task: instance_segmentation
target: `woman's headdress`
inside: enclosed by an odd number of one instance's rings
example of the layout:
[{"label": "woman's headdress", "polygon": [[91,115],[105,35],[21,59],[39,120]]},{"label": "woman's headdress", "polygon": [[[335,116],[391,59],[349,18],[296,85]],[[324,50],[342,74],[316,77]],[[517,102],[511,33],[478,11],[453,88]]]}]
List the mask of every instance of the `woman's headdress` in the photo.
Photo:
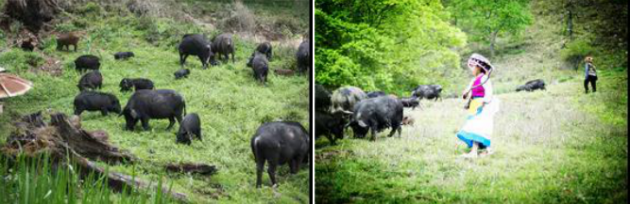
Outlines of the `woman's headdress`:
[{"label": "woman's headdress", "polygon": [[486,73],[490,72],[495,69],[488,59],[481,55],[476,53],[475,53],[470,56],[470,57],[467,64],[470,69],[474,69],[477,65],[486,71]]}]

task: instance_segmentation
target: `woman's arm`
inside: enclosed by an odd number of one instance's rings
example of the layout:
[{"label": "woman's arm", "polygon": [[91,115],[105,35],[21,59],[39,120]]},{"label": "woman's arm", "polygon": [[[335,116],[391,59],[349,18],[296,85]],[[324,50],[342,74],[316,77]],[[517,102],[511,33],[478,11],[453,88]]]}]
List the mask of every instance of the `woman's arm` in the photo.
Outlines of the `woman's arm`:
[{"label": "woman's arm", "polygon": [[476,79],[476,77],[472,79],[472,80],[467,87],[468,88],[465,88],[462,94],[462,95],[464,99],[468,98],[468,95],[472,94],[471,93],[471,89]]}]

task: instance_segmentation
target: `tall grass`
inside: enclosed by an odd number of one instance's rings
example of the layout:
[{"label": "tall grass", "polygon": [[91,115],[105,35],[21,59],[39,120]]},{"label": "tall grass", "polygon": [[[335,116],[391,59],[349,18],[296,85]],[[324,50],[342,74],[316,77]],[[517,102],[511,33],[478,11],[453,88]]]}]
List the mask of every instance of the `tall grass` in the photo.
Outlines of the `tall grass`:
[{"label": "tall grass", "polygon": [[67,165],[55,164],[48,155],[41,155],[34,157],[28,157],[20,154],[17,158],[13,159],[6,157],[0,157],[0,197],[0,203],[48,204],[67,203],[93,203],[98,204],[103,203],[169,203],[174,202],[167,196],[163,196],[161,191],[162,183],[160,181],[154,191],[124,188],[121,193],[115,193],[108,186],[108,179],[106,175],[99,175],[92,173],[88,174],[85,178],[81,178],[80,172],[82,171],[74,164]]}]

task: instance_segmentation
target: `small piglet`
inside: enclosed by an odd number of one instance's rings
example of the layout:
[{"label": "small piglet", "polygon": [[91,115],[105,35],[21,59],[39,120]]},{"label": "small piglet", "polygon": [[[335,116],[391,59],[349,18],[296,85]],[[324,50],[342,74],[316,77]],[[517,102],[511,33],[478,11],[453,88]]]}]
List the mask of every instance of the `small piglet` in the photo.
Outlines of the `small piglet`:
[{"label": "small piglet", "polygon": [[124,60],[135,56],[133,52],[117,52],[119,53],[115,53],[114,56],[115,60]]},{"label": "small piglet", "polygon": [[188,69],[181,69],[179,70],[174,73],[175,79],[179,79],[183,77],[186,78],[187,78],[190,73],[190,70]]},{"label": "small piglet", "polygon": [[120,83],[119,85],[121,89],[119,90],[122,92],[126,91],[130,91],[134,87],[136,91],[138,90],[147,89],[149,90],[154,89],[154,85],[152,81],[148,79],[142,78],[132,78],[134,79],[127,78],[123,78]]},{"label": "small piglet", "polygon": [[77,86],[81,92],[87,89],[92,89],[101,88],[103,82],[103,78],[101,73],[97,70],[95,71],[89,72],[84,75],[81,77]]},{"label": "small piglet", "polygon": [[200,141],[202,141],[201,132],[201,128],[200,119],[197,113],[191,113],[186,115],[180,124],[180,128],[179,130],[176,134],[176,142],[179,143],[183,143],[189,145],[191,144],[191,142],[193,135],[197,137]]}]

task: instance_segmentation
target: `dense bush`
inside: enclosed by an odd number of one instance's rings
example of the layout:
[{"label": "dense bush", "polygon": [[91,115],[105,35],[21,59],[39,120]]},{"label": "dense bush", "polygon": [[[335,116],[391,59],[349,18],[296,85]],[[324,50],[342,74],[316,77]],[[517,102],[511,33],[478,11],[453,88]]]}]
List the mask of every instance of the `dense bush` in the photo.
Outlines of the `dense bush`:
[{"label": "dense bush", "polygon": [[563,60],[570,65],[571,68],[577,69],[586,56],[590,54],[592,55],[595,50],[585,39],[580,39],[567,43],[565,48],[561,52],[560,54]]}]

